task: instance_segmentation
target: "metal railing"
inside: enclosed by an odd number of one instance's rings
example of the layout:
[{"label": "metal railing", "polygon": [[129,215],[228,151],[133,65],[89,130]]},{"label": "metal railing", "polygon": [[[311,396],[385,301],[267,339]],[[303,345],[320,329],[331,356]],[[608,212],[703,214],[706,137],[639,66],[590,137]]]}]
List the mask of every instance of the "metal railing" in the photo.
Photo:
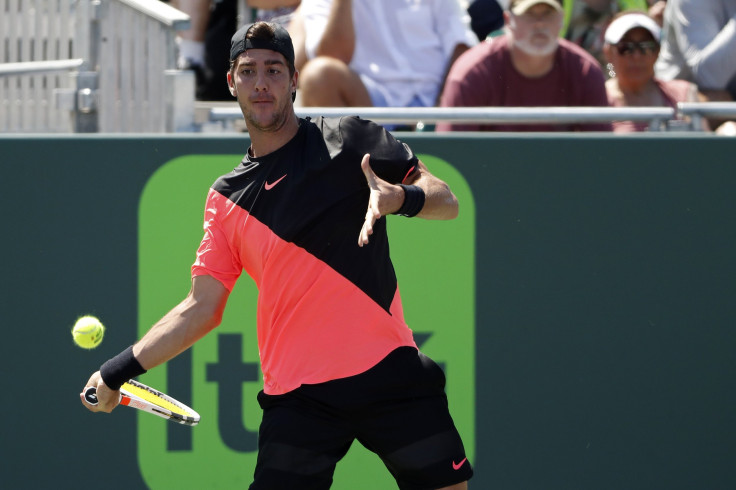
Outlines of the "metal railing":
[{"label": "metal railing", "polygon": [[157,0],[0,0],[0,62],[0,132],[169,132],[194,130],[194,76],[192,72],[176,70],[176,32],[189,28],[189,16]]},{"label": "metal railing", "polygon": [[[100,32],[99,39],[99,132],[151,132],[184,131],[193,121],[193,110],[195,81],[193,72],[176,70],[176,31],[189,28],[189,16],[157,0],[115,0],[106,2],[104,11],[98,15]],[[93,42],[99,35],[92,33]]]},{"label": "metal railing", "polygon": [[683,117],[687,117],[690,121],[691,129],[695,130],[702,129],[702,122],[704,118],[712,118],[736,120],[736,102],[706,102],[698,103],[693,102],[689,103],[678,103],[678,112]]},{"label": "metal railing", "polygon": [[[433,124],[439,122],[482,124],[578,124],[624,121],[648,122],[650,131],[671,131],[675,130],[700,131],[702,127],[700,117],[724,117],[736,119],[736,101],[726,103],[680,103],[677,110],[669,107],[501,107],[425,108],[416,107],[408,108],[349,107],[342,108],[322,107],[296,107],[297,116],[306,117],[329,116],[333,117],[353,115],[372,120],[378,123],[411,124]],[[209,108],[208,121],[221,124],[224,130],[232,130],[235,123],[242,120],[242,114],[237,103],[225,107],[221,106]]]},{"label": "metal railing", "polygon": [[[327,107],[296,107],[296,113],[301,117],[327,116],[332,117],[354,115],[380,123],[409,124],[432,124],[440,122],[483,124],[546,124],[595,123],[628,120],[649,122],[652,131],[664,130],[668,121],[675,117],[675,111],[670,108],[659,107],[645,108],[581,107],[488,107],[456,108],[418,107],[404,108],[358,107],[335,108]],[[214,107],[209,110],[209,121],[222,123],[225,128],[230,128],[234,121],[242,120],[242,113],[235,103],[232,107]]]},{"label": "metal railing", "polygon": [[[83,58],[77,55],[73,45],[74,31],[74,9],[72,3],[46,0],[0,0],[0,64],[0,84],[0,131],[46,131],[51,132],[68,131],[69,115],[55,108],[53,94],[55,89],[72,87],[68,72],[77,68],[64,63]],[[43,63],[52,61],[62,63],[54,66]]]}]

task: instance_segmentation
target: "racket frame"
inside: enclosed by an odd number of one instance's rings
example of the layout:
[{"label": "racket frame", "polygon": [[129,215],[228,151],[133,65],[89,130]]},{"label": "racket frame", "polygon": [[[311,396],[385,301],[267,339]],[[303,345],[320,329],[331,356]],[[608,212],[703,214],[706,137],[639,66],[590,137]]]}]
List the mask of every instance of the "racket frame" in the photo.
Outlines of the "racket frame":
[{"label": "racket frame", "polygon": [[[120,404],[126,406],[147,412],[183,425],[194,426],[198,424],[200,420],[200,415],[191,408],[184,404],[160,391],[150,387],[140,382],[131,379],[122,385],[120,389]],[[155,404],[138,396],[125,387],[133,387],[147,391],[188,413],[190,415],[184,415],[174,412],[167,408]],[[97,403],[95,387],[87,387],[85,390],[85,398],[89,403],[94,405]]]}]

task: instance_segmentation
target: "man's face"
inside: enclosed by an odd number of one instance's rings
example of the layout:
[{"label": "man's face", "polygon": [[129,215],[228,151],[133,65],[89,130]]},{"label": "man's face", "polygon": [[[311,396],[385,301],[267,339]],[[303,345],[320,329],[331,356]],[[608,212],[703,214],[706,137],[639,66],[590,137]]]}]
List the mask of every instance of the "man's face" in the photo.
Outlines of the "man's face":
[{"label": "man's face", "polygon": [[227,75],[230,91],[237,99],[242,111],[249,130],[276,131],[282,127],[291,113],[288,109],[292,103],[292,92],[296,90],[297,73],[291,76],[284,56],[278,52],[265,49],[252,49],[240,54],[233,68]]},{"label": "man's face", "polygon": [[507,25],[512,45],[531,56],[546,56],[554,53],[558,44],[558,35],[562,27],[563,19],[563,14],[547,4],[540,3],[533,6],[521,15],[515,15],[509,11]]}]

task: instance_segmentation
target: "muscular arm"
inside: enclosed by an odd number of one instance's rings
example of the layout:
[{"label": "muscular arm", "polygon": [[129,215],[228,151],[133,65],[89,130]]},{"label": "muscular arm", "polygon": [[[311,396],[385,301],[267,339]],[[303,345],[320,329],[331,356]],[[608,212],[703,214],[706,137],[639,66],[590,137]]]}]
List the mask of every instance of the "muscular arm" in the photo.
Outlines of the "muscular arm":
[{"label": "muscular arm", "polygon": [[[148,370],[169,360],[190,347],[220,323],[229,292],[220,282],[210,276],[196,276],[192,282],[192,289],[186,298],[159,321],[133,346],[133,353],[136,359],[143,368]],[[92,411],[110,412],[118,403],[119,392],[111,390],[103,381],[98,370],[90,378],[85,386],[94,386],[97,390],[98,405],[90,405],[81,393],[80,396],[83,404]]]},{"label": "muscular arm", "polygon": [[223,285],[211,276],[204,275],[195,277],[192,282],[192,289],[186,298],[153,326],[133,347],[133,354],[144,369],[148,370],[169,360],[190,347],[220,323],[229,293]]},{"label": "muscular arm", "polygon": [[[459,207],[457,199],[446,183],[440,179],[431,174],[423,162],[418,161],[418,168],[404,183],[408,185],[416,185],[423,189],[425,193],[425,201],[424,206],[417,216],[425,219],[446,220],[457,218]],[[403,203],[403,190],[400,190],[401,195],[399,206],[391,212],[395,212]]]}]

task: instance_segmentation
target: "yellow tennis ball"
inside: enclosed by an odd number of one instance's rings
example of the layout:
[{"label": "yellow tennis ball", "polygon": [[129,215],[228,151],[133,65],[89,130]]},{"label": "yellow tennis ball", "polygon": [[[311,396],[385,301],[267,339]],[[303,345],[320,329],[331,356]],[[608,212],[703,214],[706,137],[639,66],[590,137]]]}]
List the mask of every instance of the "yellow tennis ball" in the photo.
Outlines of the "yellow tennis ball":
[{"label": "yellow tennis ball", "polygon": [[92,349],[98,346],[101,342],[103,338],[105,328],[98,318],[88,315],[78,319],[72,330],[72,335],[75,343],[80,347],[87,349]]}]

